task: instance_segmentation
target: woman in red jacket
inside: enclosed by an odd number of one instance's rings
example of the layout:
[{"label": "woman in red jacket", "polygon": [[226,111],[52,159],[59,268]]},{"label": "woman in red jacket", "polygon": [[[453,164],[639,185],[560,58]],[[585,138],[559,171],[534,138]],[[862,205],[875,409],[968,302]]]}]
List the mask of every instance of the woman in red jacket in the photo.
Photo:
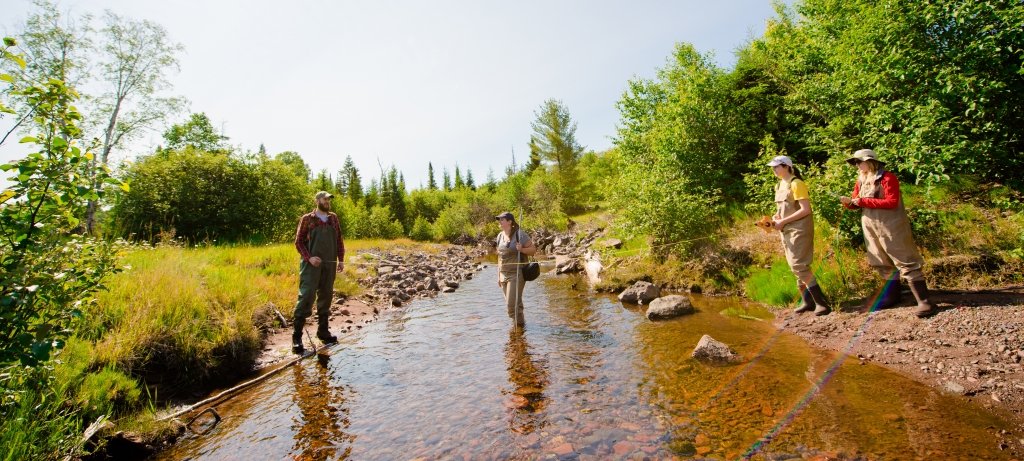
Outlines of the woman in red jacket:
[{"label": "woman in red jacket", "polygon": [[898,180],[894,174],[884,170],[884,163],[879,161],[875,152],[869,149],[863,149],[855,152],[846,162],[859,168],[858,178],[851,197],[841,197],[842,204],[849,209],[860,209],[862,213],[862,222],[869,263],[887,281],[877,305],[877,309],[890,307],[899,302],[901,297],[898,276],[908,281],[918,304],[915,314],[919,317],[926,317],[937,312],[929,300],[929,292],[922,270],[923,260],[914,241],[909,220],[902,201]]}]

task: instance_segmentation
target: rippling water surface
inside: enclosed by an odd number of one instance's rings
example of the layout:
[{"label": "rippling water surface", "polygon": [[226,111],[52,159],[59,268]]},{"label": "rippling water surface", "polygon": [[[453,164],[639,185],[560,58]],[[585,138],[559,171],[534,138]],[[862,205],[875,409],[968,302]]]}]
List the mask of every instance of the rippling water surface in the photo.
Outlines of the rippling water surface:
[{"label": "rippling water surface", "polygon": [[[871,459],[1003,459],[991,433],[1009,424],[974,405],[944,395],[874,365],[860,365],[856,358],[837,362],[837,354],[815,351],[794,336],[778,333],[767,320],[769,313],[736,299],[695,298],[696,314],[669,321],[647,322],[641,309],[623,307],[614,297],[588,294],[582,279],[546,273],[526,287],[526,331],[514,330],[505,310],[492,265],[456,291],[383,313],[380,320],[345,338],[326,356],[305,360],[216,408],[225,419],[207,435],[189,437],[159,456],[163,459],[459,459],[552,458],[567,459],[652,458],[760,459],[820,452]],[[736,365],[714,366],[694,361],[688,356],[703,333],[730,345],[746,359]]]}]

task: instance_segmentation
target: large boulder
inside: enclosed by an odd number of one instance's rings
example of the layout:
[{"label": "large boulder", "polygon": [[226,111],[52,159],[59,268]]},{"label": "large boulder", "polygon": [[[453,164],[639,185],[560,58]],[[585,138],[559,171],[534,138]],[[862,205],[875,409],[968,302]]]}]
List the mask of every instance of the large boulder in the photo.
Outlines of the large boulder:
[{"label": "large boulder", "polygon": [[660,296],[660,288],[652,283],[644,281],[639,281],[619,294],[618,298],[621,302],[633,304],[644,304],[649,302]]},{"label": "large boulder", "polygon": [[679,316],[693,313],[694,309],[690,300],[687,296],[681,295],[668,295],[670,296],[660,297],[651,301],[646,313],[646,317],[650,320],[657,320],[673,318]]},{"label": "large boulder", "polygon": [[694,358],[703,361],[715,363],[733,363],[742,360],[740,356],[727,345],[718,341],[707,335],[703,335],[691,355]]}]

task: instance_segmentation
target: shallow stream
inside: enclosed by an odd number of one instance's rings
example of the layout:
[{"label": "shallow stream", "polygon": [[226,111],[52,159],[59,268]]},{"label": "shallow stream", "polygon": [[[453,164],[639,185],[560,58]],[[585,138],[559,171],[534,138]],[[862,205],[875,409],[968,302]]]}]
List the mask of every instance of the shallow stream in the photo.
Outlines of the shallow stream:
[{"label": "shallow stream", "polygon": [[[767,311],[739,299],[692,296],[697,313],[661,323],[645,320],[643,309],[623,306],[614,297],[587,293],[585,279],[546,273],[526,287],[526,331],[515,330],[505,312],[493,264],[453,292],[383,312],[379,320],[343,338],[328,356],[305,360],[217,407],[224,420],[206,435],[187,437],[157,459],[250,460],[275,459],[586,459],[633,458],[780,459],[825,453],[842,458],[891,459],[1005,459],[992,433],[1010,424],[961,398],[945,395],[878,366],[811,348],[798,337],[776,331]],[[744,362],[726,366],[709,365],[690,359],[690,352],[704,333],[727,344],[744,357]]]}]

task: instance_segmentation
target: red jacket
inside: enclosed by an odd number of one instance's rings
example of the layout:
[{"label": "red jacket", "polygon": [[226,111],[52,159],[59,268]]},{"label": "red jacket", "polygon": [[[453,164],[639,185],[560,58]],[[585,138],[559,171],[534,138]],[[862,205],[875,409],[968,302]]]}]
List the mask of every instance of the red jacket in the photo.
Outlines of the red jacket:
[{"label": "red jacket", "polygon": [[[899,181],[893,173],[885,171],[882,176],[881,182],[882,198],[861,197],[857,205],[851,204],[845,206],[849,209],[865,208],[884,209],[894,209],[898,207],[900,196],[900,190]],[[852,197],[858,199],[860,190],[859,180],[855,185]]]}]

